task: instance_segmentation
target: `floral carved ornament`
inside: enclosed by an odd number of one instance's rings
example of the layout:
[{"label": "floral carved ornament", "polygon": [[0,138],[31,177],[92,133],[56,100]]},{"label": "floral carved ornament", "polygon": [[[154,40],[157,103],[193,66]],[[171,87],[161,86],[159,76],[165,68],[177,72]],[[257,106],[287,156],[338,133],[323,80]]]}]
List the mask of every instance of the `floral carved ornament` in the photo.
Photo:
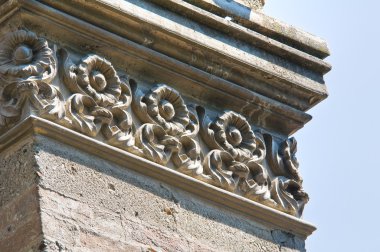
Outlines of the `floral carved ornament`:
[{"label": "floral carved ornament", "polygon": [[[145,158],[162,165],[173,166],[176,170],[207,183],[296,216],[300,216],[309,196],[302,190],[302,180],[298,171],[298,163],[295,157],[297,142],[292,138],[279,143],[272,135],[253,130],[246,118],[234,111],[226,111],[212,116],[205,108],[195,105],[188,105],[178,91],[165,84],[156,84],[148,90],[143,89],[127,77],[121,78],[109,60],[94,54],[87,55],[75,60],[66,49],[51,49],[45,39],[37,37],[34,33],[21,30],[7,34],[1,41],[0,60],[0,134],[19,121],[27,100],[29,100],[35,114],[91,137],[96,137],[111,145]],[[65,96],[60,92],[66,89]]]}]

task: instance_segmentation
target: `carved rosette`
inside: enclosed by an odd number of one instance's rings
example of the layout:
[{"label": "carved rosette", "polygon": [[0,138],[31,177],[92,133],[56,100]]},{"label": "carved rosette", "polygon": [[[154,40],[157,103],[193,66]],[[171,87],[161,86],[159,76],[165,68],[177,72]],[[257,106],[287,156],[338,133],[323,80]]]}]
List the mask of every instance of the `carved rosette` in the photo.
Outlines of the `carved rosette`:
[{"label": "carved rosette", "polygon": [[[135,88],[135,98],[133,104],[133,108],[135,113],[143,123],[149,123],[160,127],[167,137],[177,142],[177,148],[170,148],[171,151],[165,153],[159,144],[151,143],[151,148],[162,155],[155,155],[153,161],[160,163],[167,163],[171,157],[173,162],[179,171],[188,174],[192,174],[195,176],[201,176],[203,169],[201,163],[201,153],[199,144],[191,138],[198,133],[199,128],[198,121],[195,112],[191,109],[189,110],[180,94],[174,89],[163,84],[159,84],[150,89],[147,93],[143,93],[140,89]],[[147,158],[152,159],[153,155],[147,154]]]},{"label": "carved rosette", "polygon": [[72,72],[68,76],[66,84],[72,93],[81,93],[89,96],[100,106],[106,107],[111,106],[118,102],[121,94],[121,82],[115,70],[109,61],[96,55],[89,55],[80,60],[79,66],[72,65],[68,58],[65,68]]},{"label": "carved rosette", "polygon": [[265,151],[256,150],[258,143],[260,148],[264,148],[261,139],[257,139],[249,124],[244,117],[232,111],[227,111],[212,121],[206,116],[203,108],[199,108],[202,128],[201,135],[209,147],[226,151],[237,161],[244,162],[253,158],[253,154],[256,153],[256,161],[263,158]]},{"label": "carved rosette", "polygon": [[22,30],[8,33],[3,39],[0,44],[0,132],[11,126],[19,120],[25,101],[29,99],[39,115],[51,119],[60,119],[64,117],[63,98],[57,89],[50,84],[56,74],[56,61],[52,50],[50,49],[46,40],[37,37],[34,33]]},{"label": "carved rosette", "polygon": [[22,30],[19,30],[8,34],[3,40],[1,44],[0,57],[0,73],[2,77],[6,82],[21,81],[45,80],[53,78],[56,70],[56,63],[51,49],[49,48],[46,40],[37,37],[34,33]]},{"label": "carved rosette", "polygon": [[[187,105],[178,91],[164,84],[155,85],[150,90],[144,91],[138,87],[136,82],[125,77],[120,78],[112,63],[96,54],[90,54],[79,59],[70,55],[65,49],[59,49],[59,78],[56,78],[57,66],[55,51],[50,49],[46,40],[37,37],[34,33],[20,30],[10,33],[1,40],[0,61],[0,134],[19,120],[26,100],[32,105],[32,112],[67,127],[162,165],[173,165],[176,170],[200,180],[295,216],[301,216],[304,206],[308,200],[308,195],[302,190],[302,179],[299,173],[299,165],[296,157],[297,143],[294,138],[281,140],[254,130],[244,116],[232,111],[226,111],[211,118],[204,108],[199,106]],[[134,121],[131,112],[131,108],[139,120]],[[65,97],[56,86],[64,89]]]},{"label": "carved rosette", "polygon": [[180,94],[175,90],[163,84],[158,84],[145,95],[138,91],[137,96],[136,94],[135,112],[143,122],[148,122],[158,124],[170,135],[181,135],[185,133],[187,125],[190,123],[189,112]]},{"label": "carved rosette", "polygon": [[234,192],[240,192],[247,197],[261,202],[265,204],[274,204],[271,200],[269,191],[270,181],[266,172],[261,163],[265,156],[265,146],[261,137],[257,137],[246,119],[242,116],[232,111],[227,111],[218,117],[213,121],[205,114],[205,110],[200,107],[198,109],[201,126],[201,134],[205,142],[211,150],[209,154],[205,157],[204,165],[205,173],[212,177],[212,184]]},{"label": "carved rosette", "polygon": [[61,69],[61,76],[66,86],[74,95],[68,100],[66,105],[68,112],[67,120],[69,125],[87,135],[92,136],[97,136],[101,131],[108,143],[118,147],[135,153],[139,153],[135,145],[134,138],[134,128],[131,116],[127,110],[131,104],[132,100],[132,94],[129,85],[121,81],[115,69],[109,61],[96,55],[89,55],[81,59],[79,64],[74,64],[66,50],[62,49],[61,54],[63,65]]}]

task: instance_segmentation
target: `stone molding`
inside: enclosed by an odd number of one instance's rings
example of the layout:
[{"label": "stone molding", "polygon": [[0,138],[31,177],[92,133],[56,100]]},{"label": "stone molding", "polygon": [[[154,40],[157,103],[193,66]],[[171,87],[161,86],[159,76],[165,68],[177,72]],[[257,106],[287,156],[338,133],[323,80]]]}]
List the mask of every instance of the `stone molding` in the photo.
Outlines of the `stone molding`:
[{"label": "stone molding", "polygon": [[302,238],[306,238],[316,230],[315,226],[303,220],[288,214],[282,212],[236,194],[211,185],[182,173],[159,164],[155,163],[94,139],[42,118],[31,116],[22,121],[4,134],[0,136],[0,152],[13,145],[17,142],[22,141],[31,137],[45,136],[86,152],[115,163],[119,165],[136,171],[147,176],[154,178],[194,194],[200,197],[242,214],[255,221],[264,225],[270,229],[279,229],[296,235]]},{"label": "stone molding", "polygon": [[[264,134],[269,141],[264,142],[264,136],[259,129],[254,130],[244,116],[232,111],[224,111],[212,117],[204,107],[194,104],[187,104],[179,92],[165,84],[158,84],[147,90],[142,89],[133,78],[124,74],[122,80],[110,61],[98,55],[80,55],[77,63],[67,50],[56,45],[51,49],[46,40],[29,31],[18,30],[7,34],[1,39],[0,66],[1,85],[0,90],[0,133],[6,131],[20,121],[26,106],[29,102],[31,114],[47,119],[66,127],[162,165],[168,165],[171,160],[175,169],[204,182],[240,195],[298,217],[302,215],[303,207],[308,202],[308,195],[302,190],[302,180],[298,173],[298,164],[295,157],[296,143],[292,138],[276,145],[276,140],[268,133]],[[271,166],[264,167],[263,163],[269,145],[270,151],[268,162]],[[270,173],[279,176],[271,178]]]},{"label": "stone molding", "polygon": [[272,17],[265,15],[265,13],[255,11],[235,3],[232,1],[198,0],[168,0],[160,2],[171,8],[164,2],[169,2],[174,8],[181,8],[178,6],[184,6],[188,9],[197,9],[190,6],[191,5],[186,6],[184,2],[190,3],[213,14],[222,18],[229,17],[234,22],[244,27],[266,36],[301,51],[314,56],[320,59],[323,59],[330,55],[330,53],[326,41],[307,32],[301,30],[293,26],[280,21]]},{"label": "stone molding", "polygon": [[[204,5],[209,0],[191,1],[172,0],[160,1],[50,1],[18,0],[0,4],[1,24],[0,39],[0,151],[8,146],[11,140],[36,134],[44,135],[122,165],[135,164],[127,167],[179,187],[248,215],[268,225],[306,237],[316,229],[300,219],[303,209],[309,198],[303,187],[296,156],[297,142],[289,136],[312,118],[304,112],[328,96],[322,76],[331,69],[330,65],[322,60],[329,53],[324,42],[298,31],[291,37],[285,32],[280,35],[252,20],[233,22],[224,18],[221,13]],[[286,25],[274,23],[289,32]],[[305,45],[304,40],[310,41],[310,46]]]},{"label": "stone molding", "polygon": [[[259,126],[288,136],[304,126],[311,118],[305,111],[327,97],[327,93],[322,76],[331,68],[328,64],[310,54],[287,45],[268,36],[269,32],[262,33],[246,28],[192,5],[180,1],[166,6],[171,0],[160,1],[155,4],[138,1],[95,1],[83,2],[49,1],[19,0],[23,3],[13,2],[13,6],[8,6],[8,12],[20,13],[22,23],[41,33],[45,30],[37,25],[42,16],[47,21],[44,28],[51,30],[49,35],[68,44],[73,43],[87,44],[86,49],[97,48],[105,55],[112,54],[106,47],[111,46],[121,53],[136,65],[146,60],[144,72],[165,79],[164,73],[170,76],[169,80],[173,78],[171,71],[181,75],[181,83],[186,79],[188,85],[203,89],[204,99],[213,100],[222,97],[224,102],[215,105],[238,111]],[[325,66],[322,72],[308,68],[304,63],[312,59]],[[318,40],[306,35],[297,33],[297,40],[303,39],[317,43]],[[164,13],[169,18],[165,20],[157,20],[156,10]],[[204,24],[218,38],[214,39],[204,33]],[[222,51],[217,48],[228,46],[232,46]],[[96,40],[92,39],[94,31],[97,35]],[[180,17],[185,12],[188,19]],[[219,43],[224,40],[232,40],[227,43]],[[157,66],[162,70],[157,73]],[[107,17],[107,22],[101,17]],[[189,24],[195,29],[189,29]],[[231,31],[234,36],[228,36]],[[258,113],[266,115],[257,116]],[[162,9],[158,4],[166,8]]]}]

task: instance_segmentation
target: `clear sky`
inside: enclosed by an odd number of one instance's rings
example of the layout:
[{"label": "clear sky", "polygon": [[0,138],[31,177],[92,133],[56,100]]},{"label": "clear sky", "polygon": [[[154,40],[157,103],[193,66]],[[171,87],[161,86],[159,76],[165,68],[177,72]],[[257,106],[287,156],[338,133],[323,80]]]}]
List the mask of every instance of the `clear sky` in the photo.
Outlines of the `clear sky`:
[{"label": "clear sky", "polygon": [[380,198],[379,194],[380,182],[380,154],[379,150],[380,94],[380,0],[350,1],[352,0],[267,0],[264,13],[326,39],[332,55],[326,60],[333,65],[333,70],[324,77],[329,90],[329,98],[308,112],[313,116],[313,120],[295,135],[298,141],[298,158],[301,164],[300,168],[304,179],[304,186],[311,199],[304,212],[304,218],[316,225],[318,229],[306,242],[307,251],[312,252],[343,251],[380,252]]}]

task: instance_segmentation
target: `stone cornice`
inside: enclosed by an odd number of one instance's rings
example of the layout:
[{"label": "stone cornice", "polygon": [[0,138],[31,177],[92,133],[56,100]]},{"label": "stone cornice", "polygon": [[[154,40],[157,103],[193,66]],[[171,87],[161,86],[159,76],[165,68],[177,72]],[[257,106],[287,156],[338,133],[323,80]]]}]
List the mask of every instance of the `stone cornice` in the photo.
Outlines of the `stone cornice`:
[{"label": "stone cornice", "polygon": [[[270,30],[259,32],[254,29],[249,29],[249,28],[233,22],[225,18],[214,13],[218,5],[211,1],[212,7],[205,8],[207,11],[197,6],[205,6],[195,1],[196,6],[188,3],[186,1],[170,0],[163,1],[157,0],[151,0],[154,2],[172,11],[180,13],[185,13],[187,17],[219,31],[240,39],[270,53],[283,57],[290,61],[294,62],[319,73],[324,74],[331,70],[330,64],[309,53],[309,50],[295,47],[290,43],[285,43],[275,38],[281,34],[276,34],[276,36],[271,36]],[[298,40],[307,40],[312,44],[317,44],[317,38],[310,35],[303,34],[299,32],[303,35],[298,35]],[[282,24],[275,20],[271,19],[271,23],[276,23],[272,25],[280,26],[279,31],[290,29],[284,24]],[[261,19],[264,19],[263,24],[269,24],[269,17],[250,10],[255,15],[262,15]],[[319,46],[325,46],[324,41],[319,41]],[[286,33],[296,33],[297,29],[292,28],[296,31],[290,31]],[[271,47],[267,46],[271,43]],[[258,26],[260,24],[254,23]],[[233,1],[228,4],[234,3]]]},{"label": "stone cornice", "polygon": [[[302,215],[303,209],[309,198],[302,188],[302,179],[298,172],[298,163],[295,156],[297,144],[293,138],[287,139],[279,138],[265,129],[252,125],[242,114],[229,110],[216,110],[185,97],[173,87],[163,84],[146,83],[122,70],[117,71],[111,62],[97,54],[84,54],[62,46],[64,40],[56,44],[52,43],[30,31],[17,30],[4,35],[1,40],[0,63],[0,133],[5,133],[24,118],[34,115],[44,118],[113,146],[160,164],[169,166],[196,179],[237,194],[298,217]],[[77,42],[70,45],[77,46]]]},{"label": "stone cornice", "polygon": [[0,136],[0,152],[22,140],[32,136],[36,138],[40,135],[48,137],[88,153],[110,161],[127,168],[177,187],[210,201],[238,212],[261,224],[265,225],[269,228],[278,229],[292,233],[305,238],[317,229],[311,224],[307,222],[256,202],[213,186],[188,176],[166,167],[136,156],[127,152],[103,143],[91,138],[41,118],[31,116],[21,122],[5,134]]},{"label": "stone cornice", "polygon": [[197,0],[169,0],[174,3],[188,2],[223,18],[225,17],[229,17],[237,23],[247,28],[290,46],[321,59],[323,59],[330,55],[330,52],[325,41],[320,38],[269,16],[265,15],[265,13],[258,12],[236,3],[233,1]]},{"label": "stone cornice", "polygon": [[[127,160],[144,173],[199,195],[207,191],[206,199],[218,198],[217,203],[228,197],[226,205],[275,227],[307,237],[315,228],[296,218],[302,216],[303,208],[310,198],[303,189],[296,156],[298,142],[288,137],[312,118],[304,112],[327,96],[323,75],[331,66],[304,50],[295,49],[268,36],[248,29],[183,1],[104,1],[49,1],[21,0],[4,2],[0,7],[0,13],[3,17],[0,32],[0,121],[1,148],[6,148],[8,139],[33,134],[42,134],[87,151],[120,164]],[[191,188],[199,183],[204,190]]]},{"label": "stone cornice", "polygon": [[[156,20],[158,17],[154,11],[165,11],[149,3],[117,1],[98,1],[67,3],[63,1],[47,1],[46,4],[55,8],[105,29],[137,43],[209,73],[215,76],[234,83],[299,110],[304,111],[315,105],[327,96],[326,90],[321,74],[302,65],[316,66],[323,73],[329,70],[329,65],[320,60],[256,32],[239,28],[239,25],[234,24],[207,12],[202,12],[203,18],[196,17],[194,23],[189,23],[188,19],[184,20],[173,12],[172,8],[166,13],[167,19]],[[197,24],[209,23],[212,19],[212,29],[233,31],[237,34],[235,39],[230,39],[226,36],[214,33],[217,40],[202,33],[203,28]],[[24,1],[23,8],[36,8],[37,4],[32,1]],[[272,51],[270,55],[256,51],[257,46]],[[247,44],[243,46],[244,50],[239,49],[244,41],[255,41],[255,47]],[[289,60],[295,59],[298,63],[290,64]],[[191,5],[187,5],[188,9],[197,9]],[[160,1],[161,5],[168,1]],[[180,14],[184,10],[177,10]],[[221,40],[228,40],[223,44]],[[121,29],[126,26],[130,29]],[[223,47],[227,50],[218,50]],[[284,56],[287,63],[283,62]],[[318,64],[325,67],[320,68]],[[244,37],[241,41],[239,37]],[[289,89],[294,91],[289,93]]]},{"label": "stone cornice", "polygon": [[[247,87],[236,85],[231,81],[219,76],[188,65],[142,45],[125,39],[107,31],[42,4],[32,1],[24,1],[19,12],[21,21],[26,27],[30,26],[34,30],[38,29],[42,32],[49,28],[49,36],[68,44],[73,43],[87,44],[85,50],[90,50],[95,48],[103,54],[112,56],[116,61],[133,62],[131,70],[140,71],[142,76],[155,76],[168,82],[175,84],[177,76],[182,90],[191,89],[202,89],[203,99],[208,100],[213,100],[218,107],[238,111],[257,124],[275,132],[287,135],[292,134],[311,119],[309,115],[291,106],[256,92]],[[287,101],[303,107],[300,99],[294,97],[300,95],[300,90],[292,89],[292,94],[287,89],[288,96]],[[267,87],[259,81],[253,81],[273,95],[280,97],[277,91],[273,91],[273,87]],[[315,102],[319,99],[313,95],[304,102]],[[44,20],[44,27],[38,26],[42,19]],[[120,54],[111,53],[116,49]],[[94,30],[98,36],[93,38]],[[63,33],[70,34],[70,36],[62,36]],[[112,44],[112,50],[106,47]],[[140,65],[144,63],[144,70]],[[282,88],[286,88],[282,82]],[[224,101],[218,104],[218,100]],[[240,78],[244,76],[235,75]]]}]

